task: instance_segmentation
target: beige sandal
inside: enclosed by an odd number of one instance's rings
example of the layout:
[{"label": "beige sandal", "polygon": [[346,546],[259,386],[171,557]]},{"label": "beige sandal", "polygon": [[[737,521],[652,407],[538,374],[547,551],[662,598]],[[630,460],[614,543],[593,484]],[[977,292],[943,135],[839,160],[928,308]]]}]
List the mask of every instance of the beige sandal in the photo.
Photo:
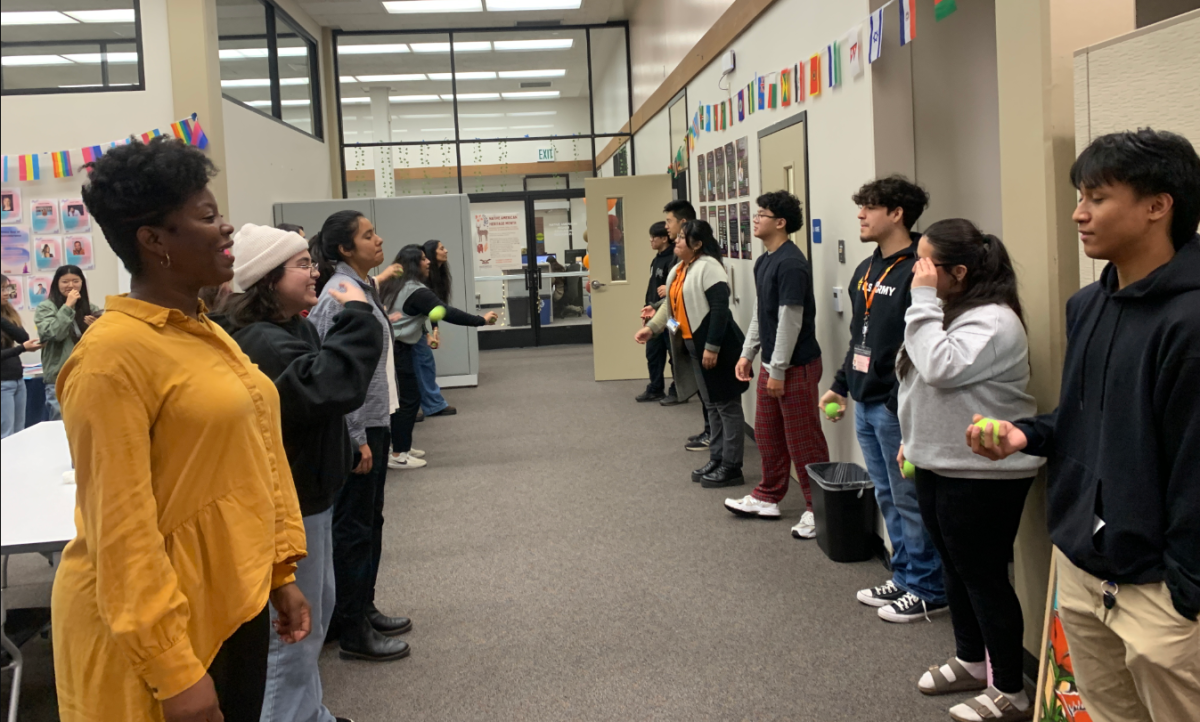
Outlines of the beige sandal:
[{"label": "beige sandal", "polygon": [[[989,722],[1020,722],[1032,719],[1034,706],[1032,702],[1026,710],[1017,709],[1006,696],[993,688],[989,688],[988,692],[996,692],[995,696],[991,697],[991,701],[1000,712],[1000,716],[996,716],[988,706],[976,698],[972,698],[962,703],[974,711],[980,719]],[[951,718],[958,722],[974,722],[955,713],[952,708],[950,712]]]},{"label": "beige sandal", "polygon": [[[963,692],[982,690],[987,687],[986,680],[980,680],[973,677],[962,665],[956,657],[952,657],[944,665],[938,666],[931,666],[929,670],[934,684],[933,690],[923,688],[918,684],[919,691],[926,695],[935,696]],[[947,666],[952,670],[956,679],[951,683],[940,671],[940,666]]]}]

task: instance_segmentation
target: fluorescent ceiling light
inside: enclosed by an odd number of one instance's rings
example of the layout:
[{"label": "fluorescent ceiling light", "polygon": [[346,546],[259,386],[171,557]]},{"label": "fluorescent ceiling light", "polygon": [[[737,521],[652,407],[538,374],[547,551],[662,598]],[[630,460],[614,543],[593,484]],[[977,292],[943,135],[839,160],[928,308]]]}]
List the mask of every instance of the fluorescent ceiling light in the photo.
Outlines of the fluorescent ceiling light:
[{"label": "fluorescent ceiling light", "polygon": [[382,3],[387,12],[395,14],[443,13],[470,12],[483,12],[482,0],[403,0],[401,1],[386,1]]},{"label": "fluorescent ceiling light", "polygon": [[271,107],[271,100],[254,100],[246,102],[246,105],[253,107]]},{"label": "fluorescent ceiling light", "polygon": [[[221,81],[221,86],[228,88],[270,87],[270,78],[249,78],[247,79],[230,79]],[[306,78],[280,78],[280,86],[294,86],[307,85],[310,81]]]},{"label": "fluorescent ceiling light", "polygon": [[555,127],[552,125],[518,125],[511,127],[515,130],[522,129],[549,129]]},{"label": "fluorescent ceiling light", "polygon": [[401,74],[379,75],[363,75],[357,76],[359,82],[392,82],[415,81],[426,80],[425,74],[417,73],[415,74]]},{"label": "fluorescent ceiling light", "polygon": [[[81,54],[64,54],[63,57],[73,62],[83,64],[101,64],[101,53],[83,53]],[[137,62],[138,56],[136,52],[125,52],[111,53],[107,53],[107,62],[111,64],[128,64]]]},{"label": "fluorescent ceiling light", "polygon": [[437,128],[421,129],[421,132],[427,133],[442,132],[454,132],[455,129],[451,127],[452,128]]},{"label": "fluorescent ceiling light", "polygon": [[525,11],[548,10],[564,10],[577,9],[582,5],[582,0],[487,0],[487,10],[492,11]]},{"label": "fluorescent ceiling light", "polygon": [[519,51],[568,49],[573,47],[573,38],[564,38],[560,39],[544,39],[524,40],[494,41],[495,51]]},{"label": "fluorescent ceiling light", "polygon": [[350,98],[342,98],[341,103],[345,105],[365,105],[370,103],[370,99],[363,97],[354,97]]},{"label": "fluorescent ceiling light", "polygon": [[450,118],[451,114],[411,114],[409,115],[400,115],[394,117],[406,119],[435,119]]},{"label": "fluorescent ceiling light", "polygon": [[[472,101],[495,100],[500,99],[500,93],[459,93],[456,100],[463,101]],[[454,94],[444,94],[440,96],[442,100],[451,101],[455,99]]]},{"label": "fluorescent ceiling light", "polygon": [[[305,106],[310,105],[310,100],[306,99],[295,99],[291,100],[282,100],[280,104],[284,107]],[[244,103],[247,105],[254,107],[271,107],[271,100],[254,100]]]},{"label": "fluorescent ceiling light", "polygon": [[281,101],[281,105],[285,107],[292,106],[307,106],[311,104],[311,101],[308,99],[285,99]]},{"label": "fluorescent ceiling light", "polygon": [[566,73],[566,69],[546,69],[542,70],[506,71],[499,71],[499,78],[504,79],[544,78],[557,77],[563,77]]},{"label": "fluorescent ceiling light", "polygon": [[[468,52],[484,52],[492,50],[492,43],[489,41],[475,41],[471,42],[458,42],[454,44],[454,49],[456,53]],[[447,43],[411,43],[410,45],[413,51],[419,53],[449,53],[451,44]]]},{"label": "fluorescent ceiling light", "polygon": [[[497,73],[490,71],[475,71],[471,72],[458,72],[454,74],[457,80],[472,80],[495,79]],[[428,79],[436,81],[448,81],[452,78],[450,73],[428,73]]]},{"label": "fluorescent ceiling light", "polygon": [[339,83],[348,83],[359,82],[355,76],[339,76]]},{"label": "fluorescent ceiling light", "polygon": [[357,116],[342,115],[342,119],[345,120],[357,120]]},{"label": "fluorescent ceiling light", "polygon": [[552,91],[533,91],[511,92],[502,93],[504,98],[513,100],[520,99],[535,99],[556,98],[560,97],[560,91],[554,90]]},{"label": "fluorescent ceiling light", "polygon": [[10,55],[0,58],[0,63],[4,66],[40,66],[73,64],[70,60],[58,55]]},{"label": "fluorescent ceiling light", "polygon": [[279,57],[299,57],[308,55],[308,47],[278,47],[277,52]]},{"label": "fluorescent ceiling light", "polygon": [[515,112],[506,114],[510,117],[523,117],[546,116],[556,115],[558,111],[535,111],[531,112]]},{"label": "fluorescent ceiling light", "polygon": [[79,22],[56,11],[25,11],[21,12],[0,12],[0,25],[39,25],[62,24],[75,24]]},{"label": "fluorescent ceiling light", "polygon": [[338,45],[338,53],[350,55],[353,54],[381,54],[404,53],[410,52],[408,44],[399,43],[401,44],[373,44],[351,45]]},{"label": "fluorescent ceiling light", "polygon": [[494,118],[503,117],[503,113],[486,113],[476,114],[460,113],[459,116],[461,118]]},{"label": "fluorescent ceiling light", "polygon": [[464,128],[462,132],[469,132],[492,131],[500,131],[508,129],[507,127],[479,127],[475,128]]},{"label": "fluorescent ceiling light", "polygon": [[[266,48],[228,48],[219,50],[219,60],[253,59],[266,58],[268,53]],[[307,47],[277,47],[278,57],[294,57],[307,56]]]},{"label": "fluorescent ceiling light", "polygon": [[[439,100],[439,95],[406,95],[404,96],[389,96],[389,101],[392,103],[404,103],[427,102],[434,102]],[[445,95],[441,98],[444,99]]]},{"label": "fluorescent ceiling light", "polygon": [[135,21],[135,13],[133,8],[127,9],[88,10],[80,11],[62,11],[67,15],[83,23],[131,23]]}]

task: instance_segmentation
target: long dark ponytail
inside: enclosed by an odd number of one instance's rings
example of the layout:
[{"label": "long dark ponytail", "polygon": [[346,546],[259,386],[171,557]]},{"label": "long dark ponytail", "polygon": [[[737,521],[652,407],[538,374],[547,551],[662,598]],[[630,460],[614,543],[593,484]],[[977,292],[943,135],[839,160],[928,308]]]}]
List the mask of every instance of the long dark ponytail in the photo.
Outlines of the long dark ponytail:
[{"label": "long dark ponytail", "polygon": [[448,261],[444,264],[437,259],[437,252],[442,243],[438,240],[429,240],[423,246],[425,256],[431,261],[427,285],[443,303],[451,303],[451,287],[452,279]]},{"label": "long dark ponytail", "polygon": [[48,292],[48,298],[54,303],[57,308],[61,308],[66,302],[66,297],[59,288],[59,282],[62,277],[69,274],[78,276],[81,280],[80,296],[74,308],[75,314],[75,324],[81,335],[87,328],[86,317],[92,313],[88,291],[87,280],[82,269],[75,265],[63,265],[58,268],[53,277],[51,286]]},{"label": "long dark ponytail", "polygon": [[[1024,324],[1023,312],[1019,297],[1017,277],[1009,255],[1003,243],[994,235],[982,233],[973,223],[965,219],[946,219],[932,224],[923,234],[932,248],[934,261],[950,270],[958,266],[966,267],[966,273],[952,294],[943,303],[943,329],[947,328],[960,316],[971,309],[990,304],[1008,305]],[[905,348],[901,347],[896,366],[897,378],[905,377],[914,366]]]},{"label": "long dark ponytail", "polygon": [[319,271],[316,291],[320,293],[330,278],[335,273],[337,264],[344,260],[338,249],[353,253],[355,246],[355,238],[358,232],[359,221],[364,215],[360,212],[352,210],[344,210],[333,213],[326,219],[320,231],[314,235],[309,244],[310,254]]},{"label": "long dark ponytail", "polygon": [[401,272],[385,281],[381,284],[379,290],[384,307],[390,310],[401,289],[410,281],[427,284],[426,278],[422,275],[421,264],[425,257],[422,247],[415,244],[410,244],[403,247],[396,255],[393,264],[400,266]]}]

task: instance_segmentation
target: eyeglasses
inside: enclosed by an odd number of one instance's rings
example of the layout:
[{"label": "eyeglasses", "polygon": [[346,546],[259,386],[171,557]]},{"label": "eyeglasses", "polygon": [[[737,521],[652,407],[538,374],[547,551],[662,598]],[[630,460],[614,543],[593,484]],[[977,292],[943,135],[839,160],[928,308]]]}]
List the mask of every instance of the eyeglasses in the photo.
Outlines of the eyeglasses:
[{"label": "eyeglasses", "polygon": [[311,275],[315,272],[320,273],[317,264],[302,262],[292,266],[283,266],[283,268],[301,270],[307,272]]},{"label": "eyeglasses", "polygon": [[778,217],[760,212],[753,214],[753,218],[766,220],[767,219],[777,219]]}]

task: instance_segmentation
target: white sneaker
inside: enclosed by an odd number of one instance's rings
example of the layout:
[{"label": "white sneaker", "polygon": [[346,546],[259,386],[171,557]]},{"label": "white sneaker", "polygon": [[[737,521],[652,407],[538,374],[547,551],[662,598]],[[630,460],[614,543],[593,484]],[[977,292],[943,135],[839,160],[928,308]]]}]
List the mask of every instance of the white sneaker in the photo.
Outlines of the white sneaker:
[{"label": "white sneaker", "polygon": [[777,504],[759,500],[750,495],[737,499],[726,499],[724,504],[727,509],[738,516],[776,519],[780,517],[780,511]]},{"label": "white sneaker", "polygon": [[427,462],[422,459],[405,454],[394,455],[394,454],[389,457],[388,465],[388,469],[401,470],[421,468],[426,466]]},{"label": "white sneaker", "polygon": [[792,537],[798,539],[810,539],[816,536],[815,518],[812,511],[807,511],[802,514],[799,522],[791,529]]},{"label": "white sneaker", "polygon": [[412,448],[408,453],[409,456],[414,458],[421,459],[425,458],[426,452],[418,449]]}]

